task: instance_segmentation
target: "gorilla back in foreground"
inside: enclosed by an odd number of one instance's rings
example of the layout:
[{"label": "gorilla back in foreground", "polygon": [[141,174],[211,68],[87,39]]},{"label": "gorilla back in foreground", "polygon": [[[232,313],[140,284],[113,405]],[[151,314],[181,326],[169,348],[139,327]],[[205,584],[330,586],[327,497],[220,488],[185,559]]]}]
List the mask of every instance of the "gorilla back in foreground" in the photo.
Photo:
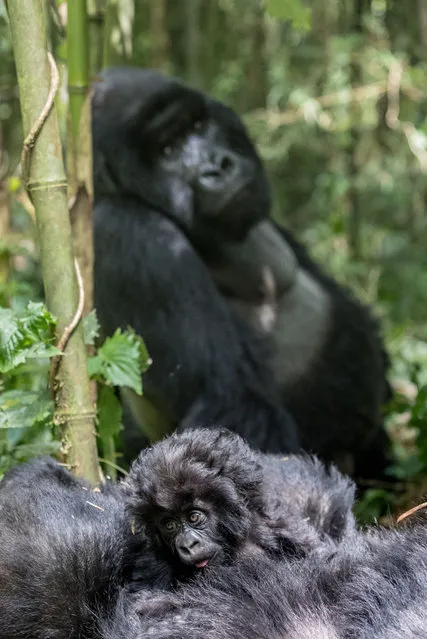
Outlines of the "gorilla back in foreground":
[{"label": "gorilla back in foreground", "polygon": [[394,530],[374,530],[347,538],[334,550],[311,554],[302,560],[284,563],[265,558],[249,558],[233,568],[223,566],[211,574],[207,573],[196,584],[187,586],[172,596],[153,593],[138,593],[135,598],[119,601],[115,616],[106,626],[104,636],[110,639],[184,639],[258,639],[262,638],[275,639],[425,639],[427,623],[427,528],[425,520],[412,529]]},{"label": "gorilla back in foreground", "polygon": [[0,483],[0,639],[75,639],[96,637],[98,623],[115,606],[123,579],[124,559],[130,531],[125,515],[123,500],[118,500],[112,492],[100,492],[93,490],[87,483],[77,479],[68,471],[52,460],[48,458],[27,463],[10,471]]},{"label": "gorilla back in foreground", "polygon": [[[347,468],[359,476],[372,476],[384,470],[387,439],[382,423],[382,406],[387,397],[386,359],[376,326],[367,309],[318,268],[291,234],[269,220],[270,195],[262,164],[239,117],[225,105],[156,72],[136,69],[110,69],[96,81],[93,100],[95,283],[95,303],[105,335],[129,324],[145,338],[154,363],[145,376],[145,395],[165,415],[171,427],[226,425],[244,435],[252,445],[266,452],[298,451],[300,446],[328,460],[348,461]],[[133,414],[141,423],[141,404],[136,396],[126,395]]]}]

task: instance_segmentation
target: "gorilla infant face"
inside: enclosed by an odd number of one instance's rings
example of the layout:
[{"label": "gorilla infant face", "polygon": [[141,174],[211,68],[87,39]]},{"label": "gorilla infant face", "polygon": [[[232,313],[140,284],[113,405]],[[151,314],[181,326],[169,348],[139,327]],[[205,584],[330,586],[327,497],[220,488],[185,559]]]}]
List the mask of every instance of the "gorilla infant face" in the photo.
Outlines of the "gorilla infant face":
[{"label": "gorilla infant face", "polygon": [[185,565],[192,566],[198,569],[204,568],[210,563],[222,563],[224,558],[218,528],[218,520],[210,504],[200,504],[200,508],[194,508],[195,504],[191,500],[187,508],[180,512],[172,512],[166,511],[155,517],[157,531],[164,545]]},{"label": "gorilla infant face", "polygon": [[97,196],[118,193],[136,197],[148,205],[170,217],[196,241],[215,231],[232,237],[244,234],[254,223],[269,214],[269,189],[261,162],[240,120],[232,110],[175,80],[152,71],[136,69],[109,69],[98,79],[92,103],[93,109],[94,180]]}]

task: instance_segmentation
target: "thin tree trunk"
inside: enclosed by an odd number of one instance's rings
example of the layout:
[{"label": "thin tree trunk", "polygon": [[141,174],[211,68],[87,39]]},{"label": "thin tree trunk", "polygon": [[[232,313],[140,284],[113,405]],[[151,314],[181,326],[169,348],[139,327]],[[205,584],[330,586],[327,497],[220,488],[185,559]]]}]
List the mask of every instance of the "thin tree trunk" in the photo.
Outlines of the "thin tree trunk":
[{"label": "thin tree trunk", "polygon": [[[6,176],[3,173],[4,160],[3,133],[3,128],[0,122],[0,238],[5,238],[9,230],[9,211],[7,191],[6,185],[3,179]],[[0,255],[0,285],[5,285],[7,282],[9,274],[9,258],[7,254],[3,255]]]},{"label": "thin tree trunk", "polygon": [[187,78],[189,83],[194,87],[202,89],[202,80],[200,70],[200,29],[201,7],[200,0],[187,0],[185,6],[187,11],[186,18],[187,44]]},{"label": "thin tree trunk", "polygon": [[257,10],[252,18],[251,31],[250,37],[252,42],[252,54],[250,57],[247,78],[247,95],[246,108],[250,109],[265,108],[267,99],[268,87],[267,70],[268,72],[268,63],[266,53],[266,29],[263,10]]},{"label": "thin tree trunk", "polygon": [[[86,5],[86,0],[74,0],[69,4],[67,37],[68,51],[68,85],[70,100],[70,108],[67,131],[68,192],[70,205],[70,217],[73,239],[74,252],[80,268],[85,294],[83,312],[84,317],[93,309],[93,269],[94,261],[92,216],[93,198],[91,121],[91,104],[89,92],[89,68],[90,64],[89,33],[89,23]],[[90,383],[90,392],[93,405],[97,406],[97,384],[93,379]],[[114,450],[114,440],[108,442],[107,450]],[[88,355],[94,354],[94,346],[87,346]],[[102,57],[102,47],[98,52]],[[104,449],[104,459],[108,457]],[[110,461],[115,462],[115,454]]]},{"label": "thin tree trunk", "polygon": [[92,77],[102,69],[103,61],[104,39],[105,11],[106,0],[89,0],[87,5],[89,24],[89,64],[90,76]]},{"label": "thin tree trunk", "polygon": [[[64,169],[57,116],[54,105],[36,138],[28,160],[29,178],[26,185],[35,207],[40,246],[41,261],[46,300],[49,309],[57,318],[57,337],[60,341],[76,314],[79,298],[72,248],[72,241],[67,202],[67,184]],[[82,325],[79,323],[66,344],[55,381],[55,422],[61,428],[62,452],[64,461],[69,464],[75,473],[94,482],[100,479],[96,445],[95,414],[89,391],[89,383]],[[19,84],[24,131],[27,136],[37,122],[49,98],[52,84],[52,73],[46,49],[46,32],[42,4],[39,0],[9,0],[8,4],[12,39]]]},{"label": "thin tree trunk", "polygon": [[[348,148],[348,171],[349,187],[347,196],[348,200],[348,232],[349,244],[352,256],[356,259],[360,259],[362,250],[361,245],[362,215],[359,192],[357,186],[356,181],[359,170],[357,158],[358,149],[360,142],[360,128],[358,123],[360,114],[360,106],[356,101],[350,105],[352,126],[350,132],[350,142]],[[370,0],[354,0],[352,32],[361,37],[363,33],[363,18],[365,10],[369,8],[369,4]],[[361,43],[357,43],[352,55],[352,60],[350,68],[351,85],[354,89],[361,85],[362,78],[362,71],[358,57],[358,49]]]},{"label": "thin tree trunk", "polygon": [[166,5],[165,0],[155,0],[157,1],[150,4],[150,36],[151,40],[150,44],[151,56],[151,66],[161,70],[165,70],[167,66],[168,52],[168,35],[166,27]]},{"label": "thin tree trunk", "polygon": [[69,196],[71,201],[71,220],[73,232],[75,253],[78,260],[83,281],[85,294],[84,315],[93,309],[93,260],[92,207],[93,194],[92,171],[91,123],[89,88],[89,57],[88,34],[88,17],[86,9],[86,0],[74,0],[69,4],[68,17],[68,87],[70,99],[70,115],[67,140],[67,157]]}]

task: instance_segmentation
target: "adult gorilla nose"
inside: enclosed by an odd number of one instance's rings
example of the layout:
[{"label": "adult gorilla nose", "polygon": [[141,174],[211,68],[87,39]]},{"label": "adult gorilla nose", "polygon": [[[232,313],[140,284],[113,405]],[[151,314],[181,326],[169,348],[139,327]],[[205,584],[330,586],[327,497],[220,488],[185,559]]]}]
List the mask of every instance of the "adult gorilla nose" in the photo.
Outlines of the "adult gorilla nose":
[{"label": "adult gorilla nose", "polygon": [[238,168],[237,158],[231,152],[225,151],[217,151],[211,154],[210,158],[201,166],[199,175],[202,182],[207,182],[212,181],[216,182],[222,179],[228,179],[235,174]]}]

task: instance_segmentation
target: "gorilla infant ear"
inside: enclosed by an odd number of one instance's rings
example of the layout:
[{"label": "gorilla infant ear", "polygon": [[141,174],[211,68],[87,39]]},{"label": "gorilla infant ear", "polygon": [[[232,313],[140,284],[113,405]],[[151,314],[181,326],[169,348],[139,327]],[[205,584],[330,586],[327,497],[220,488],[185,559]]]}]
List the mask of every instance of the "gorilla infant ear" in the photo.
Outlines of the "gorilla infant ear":
[{"label": "gorilla infant ear", "polygon": [[[325,545],[337,544],[355,528],[352,512],[354,489],[352,483],[335,470],[327,471],[319,461],[304,457],[282,457],[262,454],[254,451],[237,435],[226,430],[199,429],[174,435],[143,451],[133,465],[126,483],[127,500],[135,531],[135,568],[132,582],[155,581],[150,571],[162,572],[161,562],[168,566],[176,580],[183,581],[207,566],[233,563],[246,556],[265,554],[276,557],[291,556],[301,557]],[[159,563],[147,560],[147,546],[151,548]],[[141,541],[144,552],[138,557],[138,545]]]}]

